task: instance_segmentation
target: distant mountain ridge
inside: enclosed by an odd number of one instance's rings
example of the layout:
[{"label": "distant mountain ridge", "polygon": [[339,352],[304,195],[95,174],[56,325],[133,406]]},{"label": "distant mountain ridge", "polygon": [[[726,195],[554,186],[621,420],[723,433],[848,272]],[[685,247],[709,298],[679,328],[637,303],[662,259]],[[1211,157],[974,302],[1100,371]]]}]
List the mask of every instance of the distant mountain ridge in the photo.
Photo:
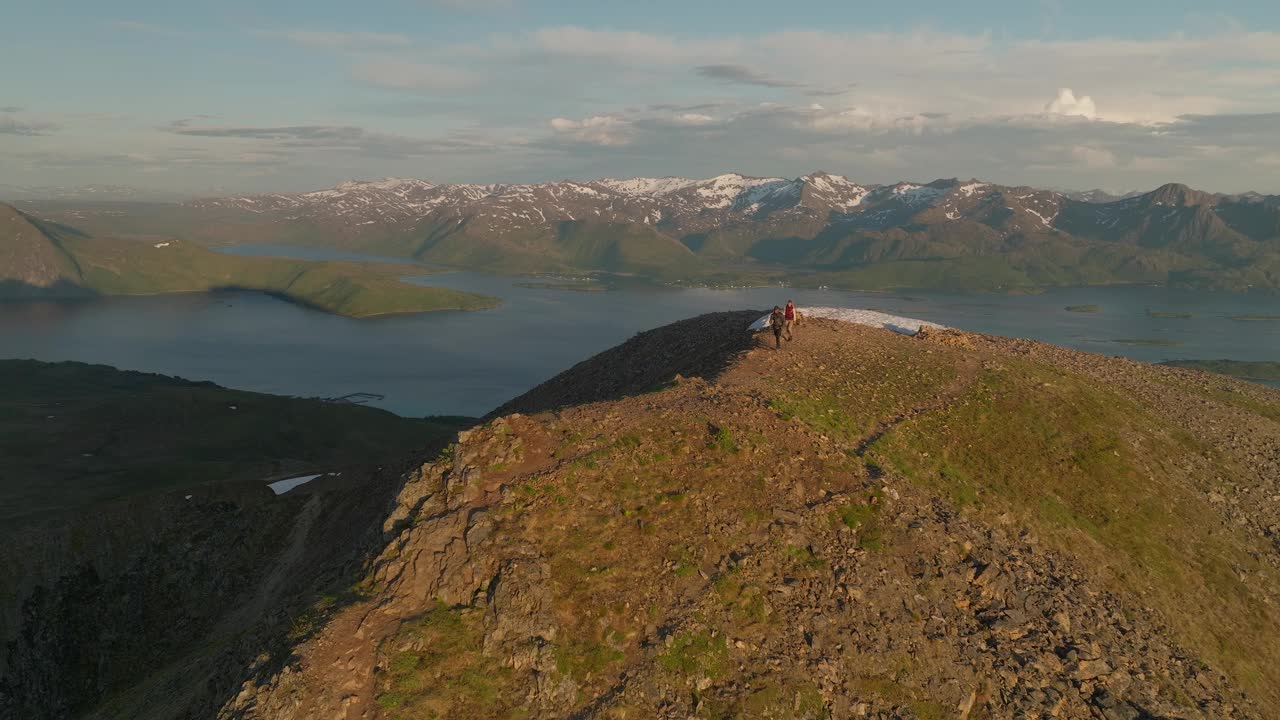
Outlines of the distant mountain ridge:
[{"label": "distant mountain ridge", "polygon": [[54,217],[102,224],[114,231],[171,233],[212,244],[256,242],[314,245],[409,256],[435,263],[506,272],[575,270],[632,273],[677,280],[739,277],[744,271],[804,275],[813,283],[867,287],[928,287],[942,283],[962,289],[1004,290],[1066,284],[1147,283],[1235,289],[1280,289],[1280,196],[1211,194],[1170,183],[1147,193],[1116,197],[1097,191],[1074,193],[947,178],[927,183],[863,184],[833,173],[815,172],[790,179],[727,174],[701,180],[678,177],[576,180],[531,184],[439,184],[407,177],[347,183],[326,190],[208,198],[172,206],[125,209],[106,204]]}]

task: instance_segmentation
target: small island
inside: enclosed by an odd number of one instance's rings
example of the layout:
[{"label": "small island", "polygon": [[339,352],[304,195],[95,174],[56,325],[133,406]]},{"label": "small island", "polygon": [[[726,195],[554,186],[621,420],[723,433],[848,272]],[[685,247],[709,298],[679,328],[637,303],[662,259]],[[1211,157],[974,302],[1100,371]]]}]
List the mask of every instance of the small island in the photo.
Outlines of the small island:
[{"label": "small island", "polygon": [[1069,312],[1082,313],[1098,313],[1102,310],[1101,306],[1093,304],[1089,304],[1085,305],[1074,305],[1068,306],[1064,309]]}]

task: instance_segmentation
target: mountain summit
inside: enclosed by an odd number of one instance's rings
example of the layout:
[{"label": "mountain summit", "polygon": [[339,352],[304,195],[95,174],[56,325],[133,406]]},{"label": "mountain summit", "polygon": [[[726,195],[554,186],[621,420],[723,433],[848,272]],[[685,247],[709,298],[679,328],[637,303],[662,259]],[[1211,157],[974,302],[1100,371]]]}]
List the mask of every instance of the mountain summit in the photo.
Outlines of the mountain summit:
[{"label": "mountain summit", "polygon": [[[59,607],[99,620],[104,629],[54,644],[39,633],[9,647],[9,663],[28,672],[26,684],[0,684],[0,709],[74,705],[93,718],[725,717],[744,718],[1267,718],[1280,716],[1280,395],[1275,390],[1190,371],[1074,352],[1044,344],[931,329],[916,337],[829,320],[809,320],[779,352],[758,343],[745,329],[762,311],[712,314],[657,329],[580,364],[494,414],[443,453],[374,478],[346,477],[283,496],[295,516],[254,537],[270,570],[257,590],[226,587],[201,642],[152,649],[150,665],[99,672],[112,647],[112,622],[129,629],[136,604],[108,607],[81,591],[94,577],[49,587],[26,616],[34,628]],[[214,539],[238,530],[235,497],[184,505],[179,520],[214,524]],[[186,541],[185,562],[212,577],[244,558],[197,534]],[[80,683],[58,683],[76,668]]]}]

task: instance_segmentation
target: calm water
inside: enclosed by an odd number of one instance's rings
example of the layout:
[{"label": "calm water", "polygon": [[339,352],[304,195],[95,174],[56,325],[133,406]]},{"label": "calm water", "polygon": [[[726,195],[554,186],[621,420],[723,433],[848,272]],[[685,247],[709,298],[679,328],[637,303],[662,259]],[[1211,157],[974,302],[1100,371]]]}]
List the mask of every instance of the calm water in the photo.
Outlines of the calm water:
[{"label": "calm water", "polygon": [[[1198,359],[1280,360],[1280,321],[1238,321],[1229,318],[1240,315],[1280,315],[1280,298],[1198,293],[1152,288],[1095,288],[1058,290],[1034,297],[953,296],[933,294],[889,295],[781,288],[732,290],[635,288],[596,293],[517,287],[525,280],[471,273],[451,273],[412,280],[502,297],[505,304],[494,310],[351,320],[316,312],[254,293],[105,299],[82,303],[0,303],[0,357],[84,361],[205,380],[234,388],[290,395],[334,397],[358,391],[386,395],[377,405],[404,415],[447,414],[480,415],[594,353],[619,343],[639,331],[704,312],[767,307],[792,297],[798,304],[872,308],[980,332],[1031,337],[1094,352],[1125,355],[1143,360]],[[248,248],[231,252],[359,259],[351,254],[296,249]],[[1101,314],[1067,313],[1066,305],[1100,304]],[[1147,310],[1192,313],[1192,319],[1149,318]],[[1182,343],[1167,347],[1121,344],[1123,338]]]}]

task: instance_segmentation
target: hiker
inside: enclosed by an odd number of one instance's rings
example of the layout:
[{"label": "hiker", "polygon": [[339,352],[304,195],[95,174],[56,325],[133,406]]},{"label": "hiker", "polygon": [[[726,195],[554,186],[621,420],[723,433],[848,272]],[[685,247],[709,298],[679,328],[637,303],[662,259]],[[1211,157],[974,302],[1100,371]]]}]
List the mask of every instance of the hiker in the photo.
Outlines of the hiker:
[{"label": "hiker", "polygon": [[781,346],[781,340],[784,328],[786,323],[784,311],[780,307],[775,305],[769,319],[770,328],[772,328],[775,340],[775,349],[778,350]]},{"label": "hiker", "polygon": [[792,300],[788,300],[785,307],[784,314],[784,323],[785,337],[790,342],[793,338],[793,329],[797,324],[798,318],[796,308]]}]

